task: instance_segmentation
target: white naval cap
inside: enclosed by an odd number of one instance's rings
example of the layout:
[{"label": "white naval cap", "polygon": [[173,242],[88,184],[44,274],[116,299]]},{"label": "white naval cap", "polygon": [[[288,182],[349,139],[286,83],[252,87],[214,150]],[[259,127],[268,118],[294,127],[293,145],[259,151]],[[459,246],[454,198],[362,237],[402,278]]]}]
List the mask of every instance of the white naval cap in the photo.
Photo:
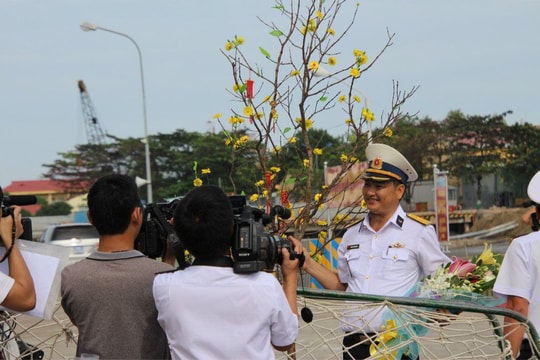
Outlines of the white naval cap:
[{"label": "white naval cap", "polygon": [[366,155],[368,162],[368,166],[362,178],[377,181],[387,181],[391,179],[397,180],[404,184],[417,180],[418,174],[410,163],[402,154],[392,147],[384,144],[369,144],[366,149]]},{"label": "white naval cap", "polygon": [[537,204],[540,204],[540,171],[538,171],[532,178],[528,184],[527,193],[530,199],[531,200]]}]

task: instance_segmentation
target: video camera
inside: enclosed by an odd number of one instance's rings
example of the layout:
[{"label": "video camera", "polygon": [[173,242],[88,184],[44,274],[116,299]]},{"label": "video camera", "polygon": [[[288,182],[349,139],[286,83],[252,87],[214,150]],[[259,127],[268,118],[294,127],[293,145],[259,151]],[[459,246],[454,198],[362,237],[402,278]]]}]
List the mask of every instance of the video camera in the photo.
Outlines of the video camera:
[{"label": "video camera", "polygon": [[[4,217],[11,216],[13,213],[13,209],[10,207],[15,205],[17,206],[32,205],[37,203],[37,198],[33,195],[28,195],[10,196],[4,195],[2,188],[0,186],[0,200],[1,216]],[[28,240],[32,240],[32,226],[31,219],[27,217],[23,217],[21,220],[23,227],[23,234],[18,238]],[[13,239],[15,239],[15,235],[16,227],[15,222],[13,225]]]},{"label": "video camera", "polygon": [[291,215],[290,211],[282,206],[276,205],[272,207],[270,214],[266,214],[263,210],[249,206],[247,204],[245,196],[228,196],[232,205],[234,214],[234,228],[232,242],[232,253],[234,261],[233,268],[235,273],[253,273],[262,270],[272,270],[276,264],[281,264],[283,259],[280,249],[285,248],[289,251],[291,260],[299,259],[301,267],[305,259],[303,253],[297,254],[290,240],[281,238],[266,231],[266,226],[279,219],[288,219]]},{"label": "video camera", "polygon": [[135,247],[144,254],[151,258],[163,257],[167,249],[167,243],[170,242],[174,246],[181,244],[169,221],[173,217],[174,211],[180,200],[178,197],[171,200],[164,200],[157,202],[146,204],[144,208],[144,220],[136,241]]}]

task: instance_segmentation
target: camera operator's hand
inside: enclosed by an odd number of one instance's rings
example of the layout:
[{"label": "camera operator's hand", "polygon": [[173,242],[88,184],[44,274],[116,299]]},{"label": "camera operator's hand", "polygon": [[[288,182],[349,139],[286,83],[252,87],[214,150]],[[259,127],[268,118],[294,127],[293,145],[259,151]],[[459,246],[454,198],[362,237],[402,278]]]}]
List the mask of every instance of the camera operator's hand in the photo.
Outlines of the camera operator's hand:
[{"label": "camera operator's hand", "polygon": [[307,270],[308,264],[312,260],[307,250],[303,246],[300,240],[299,240],[292,236],[288,236],[289,240],[292,242],[296,252],[299,254],[303,253],[304,255],[304,261],[302,265],[301,265],[302,270]]},{"label": "camera operator's hand", "polygon": [[14,240],[13,237],[13,225],[15,221],[15,238],[20,237],[23,233],[24,229],[23,228],[22,221],[21,208],[18,206],[11,206],[12,215],[4,217],[0,220],[0,235],[2,239],[3,243],[6,248],[9,248]]},{"label": "camera operator's hand", "polygon": [[34,308],[36,303],[36,295],[32,277],[13,236],[13,225],[15,221],[15,239],[22,235],[23,231],[21,216],[21,208],[17,206],[12,206],[12,215],[4,217],[0,219],[0,235],[4,244],[6,249],[4,257],[6,257],[9,265],[9,276],[14,280],[14,284],[4,300],[0,304],[15,311],[28,311]]}]

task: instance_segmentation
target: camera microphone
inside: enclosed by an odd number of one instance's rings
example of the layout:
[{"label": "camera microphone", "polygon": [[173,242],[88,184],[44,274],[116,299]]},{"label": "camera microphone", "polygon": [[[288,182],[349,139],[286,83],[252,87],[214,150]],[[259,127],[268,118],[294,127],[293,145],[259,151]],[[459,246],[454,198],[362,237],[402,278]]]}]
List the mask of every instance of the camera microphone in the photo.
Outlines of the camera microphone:
[{"label": "camera microphone", "polygon": [[32,205],[37,203],[37,199],[36,196],[32,195],[15,195],[11,196],[4,196],[3,201],[5,206],[10,206],[14,205],[19,206]]},{"label": "camera microphone", "polygon": [[271,215],[275,215],[283,219],[289,219],[291,216],[291,211],[288,209],[280,205],[276,205],[272,208]]}]

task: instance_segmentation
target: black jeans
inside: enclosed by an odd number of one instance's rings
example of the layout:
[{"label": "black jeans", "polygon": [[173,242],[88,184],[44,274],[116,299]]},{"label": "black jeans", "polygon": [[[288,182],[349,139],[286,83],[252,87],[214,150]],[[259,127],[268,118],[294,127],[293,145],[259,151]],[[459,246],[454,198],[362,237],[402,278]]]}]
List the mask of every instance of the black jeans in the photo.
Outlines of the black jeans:
[{"label": "black jeans", "polygon": [[[370,357],[370,352],[369,350],[371,343],[367,338],[375,338],[377,334],[367,334],[365,335],[356,333],[352,333],[347,335],[343,338],[343,345],[344,349],[343,354],[343,360],[353,360],[366,359]],[[407,356],[402,356],[401,360],[412,360]],[[417,360],[421,359],[418,356]]]}]

